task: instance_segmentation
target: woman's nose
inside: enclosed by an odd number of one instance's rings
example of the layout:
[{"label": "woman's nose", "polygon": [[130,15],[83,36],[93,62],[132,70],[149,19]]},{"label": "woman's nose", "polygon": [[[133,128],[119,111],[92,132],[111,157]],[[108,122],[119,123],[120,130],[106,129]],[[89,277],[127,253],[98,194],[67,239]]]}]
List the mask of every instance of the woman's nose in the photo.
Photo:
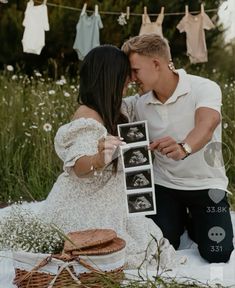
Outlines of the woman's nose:
[{"label": "woman's nose", "polygon": [[133,72],[131,74],[131,81],[134,82],[137,80],[136,74]]}]

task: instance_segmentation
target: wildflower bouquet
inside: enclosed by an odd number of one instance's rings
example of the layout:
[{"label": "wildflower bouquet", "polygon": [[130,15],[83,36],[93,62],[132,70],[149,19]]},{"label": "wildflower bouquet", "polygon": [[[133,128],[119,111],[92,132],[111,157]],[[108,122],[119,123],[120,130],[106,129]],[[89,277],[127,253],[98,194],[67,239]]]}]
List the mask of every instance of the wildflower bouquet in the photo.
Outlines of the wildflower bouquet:
[{"label": "wildflower bouquet", "polygon": [[[47,224],[42,221],[34,214],[18,205],[14,205],[0,224],[0,250],[12,250],[13,260],[15,272],[14,284],[19,288],[25,288],[29,287],[40,288],[46,288],[51,287],[55,288],[70,287],[85,287],[81,284],[88,285],[95,285],[94,287],[99,288],[110,287],[110,281],[118,283],[123,279],[123,267],[125,260],[125,241],[118,238],[115,232],[113,232],[113,241],[104,236],[110,231],[103,231],[106,229],[97,229],[72,232],[66,236],[61,230],[52,224]],[[87,241],[91,239],[96,240],[92,247],[93,249],[87,248]],[[72,245],[73,250],[69,251],[65,249],[68,245]],[[104,238],[101,246],[96,244],[100,242],[100,237]],[[78,249],[75,254],[72,253],[74,249]],[[77,237],[80,244],[77,246]],[[107,247],[102,244],[107,242]]]},{"label": "wildflower bouquet", "polygon": [[4,218],[0,224],[0,250],[5,250],[5,249],[17,251],[22,251],[36,253],[43,253],[54,254],[59,253],[63,250],[64,240],[63,233],[60,232],[55,226],[47,224],[43,222],[34,214],[18,205],[13,206],[9,214]]}]

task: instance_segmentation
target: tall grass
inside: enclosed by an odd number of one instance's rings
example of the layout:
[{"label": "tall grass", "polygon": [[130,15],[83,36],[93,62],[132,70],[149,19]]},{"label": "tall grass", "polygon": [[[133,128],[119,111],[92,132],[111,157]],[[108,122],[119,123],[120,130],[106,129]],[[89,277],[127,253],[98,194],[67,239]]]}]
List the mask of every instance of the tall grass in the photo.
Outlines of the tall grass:
[{"label": "tall grass", "polygon": [[[41,75],[36,72],[32,78],[6,70],[0,73],[0,137],[1,141],[0,152],[0,205],[9,201],[28,200],[41,200],[45,198],[50,191],[54,182],[61,171],[62,163],[55,153],[53,143],[55,134],[59,126],[69,121],[77,106],[76,101],[79,89],[77,80],[67,81],[64,78],[56,82]],[[235,138],[235,85],[234,81],[224,78],[218,73],[213,73],[208,77],[217,81],[220,85],[223,91],[223,125],[224,153],[227,160],[226,166],[227,174],[229,178],[229,188],[234,194],[229,200],[235,209],[235,148],[234,142]],[[168,280],[158,276],[154,281],[150,280],[144,281],[127,281],[125,285],[112,284],[110,287],[125,287],[129,288],[146,287],[167,287],[171,288],[188,287],[211,287],[192,280],[179,283],[173,280]],[[207,77],[205,71],[196,71],[200,74]],[[219,285],[216,287],[223,287]]]},{"label": "tall grass", "polygon": [[[6,70],[0,74],[0,135],[1,139],[0,156],[0,202],[6,202],[10,199],[16,201],[21,198],[27,200],[40,200],[45,198],[51,189],[54,182],[61,171],[62,163],[55,154],[53,142],[55,134],[59,126],[69,121],[71,116],[75,110],[77,103],[76,99],[78,94],[78,80],[69,81],[64,78],[58,81],[54,81],[45,77],[36,72],[34,76],[30,78],[26,76]],[[196,74],[208,77],[220,84],[223,91],[223,126],[224,154],[226,161],[226,168],[229,179],[229,189],[235,194],[235,147],[234,143],[235,139],[235,83],[232,79],[227,79],[220,73],[214,70],[209,76],[207,71],[201,70],[196,71]],[[230,198],[231,203],[235,209],[235,196]]]},{"label": "tall grass", "polygon": [[44,79],[38,74],[31,78],[21,75],[16,75],[6,70],[0,77],[0,110],[1,140],[0,159],[1,163],[0,172],[0,202],[6,202],[9,200],[19,200],[20,197],[27,200],[37,200],[45,198],[52,186],[61,169],[61,163],[54,151],[53,140],[58,127],[67,121],[75,109],[77,92],[76,82],[73,86],[69,84],[63,79],[54,83],[51,79]]}]

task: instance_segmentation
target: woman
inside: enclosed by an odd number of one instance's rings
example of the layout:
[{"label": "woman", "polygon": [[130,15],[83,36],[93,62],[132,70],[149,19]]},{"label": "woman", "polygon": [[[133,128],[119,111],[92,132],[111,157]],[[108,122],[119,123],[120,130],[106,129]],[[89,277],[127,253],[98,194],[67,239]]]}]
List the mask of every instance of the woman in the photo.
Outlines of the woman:
[{"label": "woman", "polygon": [[[78,101],[80,105],[71,122],[59,128],[55,138],[55,150],[64,163],[64,171],[58,178],[45,202],[44,208],[41,213],[44,219],[54,223],[66,232],[95,228],[110,228],[116,231],[119,236],[126,240],[127,263],[129,268],[137,268],[145,257],[145,250],[152,239],[151,234],[159,240],[163,237],[160,230],[151,220],[141,216],[127,218],[126,205],[126,198],[123,173],[119,159],[115,156],[118,146],[122,145],[122,141],[117,136],[117,124],[128,122],[128,117],[121,112],[122,96],[125,91],[130,75],[130,68],[127,56],[119,49],[109,44],[92,49],[85,58],[80,69],[80,90]],[[161,265],[167,265],[175,259],[175,252],[166,239],[162,246]]]}]

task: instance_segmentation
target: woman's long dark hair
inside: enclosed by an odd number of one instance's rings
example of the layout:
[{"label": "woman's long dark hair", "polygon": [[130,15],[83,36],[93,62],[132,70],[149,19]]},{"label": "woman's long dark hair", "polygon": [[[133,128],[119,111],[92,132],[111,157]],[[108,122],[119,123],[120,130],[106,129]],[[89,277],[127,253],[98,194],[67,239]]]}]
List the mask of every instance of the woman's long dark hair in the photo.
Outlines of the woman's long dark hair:
[{"label": "woman's long dark hair", "polygon": [[[77,103],[85,105],[96,111],[100,115],[109,134],[113,135],[117,135],[117,124],[125,123],[129,121],[127,119],[120,111],[122,101],[124,85],[131,72],[130,65],[128,58],[121,50],[114,46],[110,45],[102,45],[93,49],[87,54],[82,63],[80,69],[80,89]],[[113,161],[115,172],[117,169],[117,161]]]}]

